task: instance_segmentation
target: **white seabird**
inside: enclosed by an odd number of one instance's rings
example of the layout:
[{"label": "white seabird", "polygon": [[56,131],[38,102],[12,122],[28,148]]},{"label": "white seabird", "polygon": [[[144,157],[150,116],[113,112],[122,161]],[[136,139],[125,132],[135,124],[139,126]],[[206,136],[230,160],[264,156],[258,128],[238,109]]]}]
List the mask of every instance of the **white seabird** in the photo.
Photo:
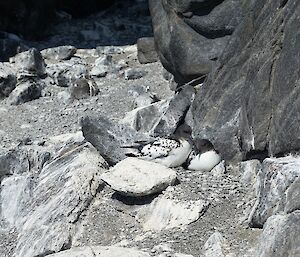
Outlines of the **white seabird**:
[{"label": "white seabird", "polygon": [[176,129],[175,134],[168,138],[158,138],[152,142],[142,143],[136,146],[130,146],[130,148],[134,148],[136,152],[126,154],[127,156],[136,157],[144,160],[153,161],[164,165],[168,167],[177,167],[181,165],[185,162],[189,155],[192,149],[191,133],[192,131],[190,127],[186,124],[182,124]]},{"label": "white seabird", "polygon": [[221,157],[218,151],[214,149],[214,148],[212,144],[209,140],[205,139],[200,139],[196,138],[198,139],[194,139],[194,148],[190,155],[189,156],[185,165],[186,166],[188,170],[202,171],[206,171],[206,172],[210,171],[221,161]]}]

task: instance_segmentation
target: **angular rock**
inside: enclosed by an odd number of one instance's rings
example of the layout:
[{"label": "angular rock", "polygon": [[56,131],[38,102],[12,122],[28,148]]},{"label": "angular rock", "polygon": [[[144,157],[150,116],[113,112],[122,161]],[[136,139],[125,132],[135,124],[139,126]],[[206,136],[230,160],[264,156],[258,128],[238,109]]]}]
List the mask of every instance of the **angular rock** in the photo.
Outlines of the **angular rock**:
[{"label": "angular rock", "polygon": [[297,185],[300,174],[300,157],[286,156],[288,157],[276,158],[269,158],[264,160],[262,170],[259,174],[259,185],[258,189],[259,193],[258,198],[252,211],[252,214],[250,218],[252,227],[262,227],[268,218],[272,215],[291,212],[300,208],[299,201],[296,200],[300,193],[300,189]]},{"label": "angular rock", "polygon": [[174,170],[167,168],[162,165],[152,162],[146,161],[131,157],[124,160],[116,164],[109,172],[105,173],[100,178],[107,183],[112,189],[121,194],[127,196],[139,197],[161,192],[170,185],[174,184],[176,180],[176,173]]},{"label": "angular rock", "polygon": [[12,68],[8,65],[4,63],[0,63],[0,99],[4,97],[6,97],[15,89],[17,81],[15,74],[15,73]]},{"label": "angular rock", "polygon": [[138,79],[144,77],[147,73],[146,71],[141,69],[135,68],[129,68],[125,70],[124,75],[125,79],[127,80],[131,80]]},{"label": "angular rock", "polygon": [[77,50],[74,46],[70,46],[66,45],[67,46],[61,46],[50,48],[45,49],[41,51],[42,56],[46,59],[50,60],[54,60],[58,61],[63,60],[68,60],[72,57],[73,57]]},{"label": "angular rock", "polygon": [[164,115],[162,115],[161,119],[156,126],[153,131],[153,135],[156,136],[168,136],[174,133],[179,124],[183,121],[188,110],[194,98],[195,92],[192,86],[186,86],[171,99],[169,106]]},{"label": "angular rock", "polygon": [[111,70],[112,62],[112,56],[110,55],[106,55],[104,56],[99,58],[95,60],[95,64],[91,71],[90,70],[90,75],[98,77],[105,77],[110,70]]},{"label": "angular rock", "polygon": [[47,72],[57,86],[66,87],[68,87],[72,85],[77,79],[82,78],[89,78],[87,64],[81,60],[72,60],[71,58],[71,60],[51,65],[48,65],[47,70]]},{"label": "angular rock", "polygon": [[245,188],[246,192],[243,204],[244,205],[243,216],[240,220],[241,223],[246,223],[244,224],[248,226],[250,222],[251,217],[251,213],[253,210],[256,201],[259,196],[259,174],[261,174],[262,170],[262,165],[260,161],[258,160],[248,160],[250,161],[245,161],[240,163],[239,167],[241,176],[240,181],[243,187]]},{"label": "angular rock", "polygon": [[222,161],[213,168],[210,172],[216,177],[221,177],[225,175],[226,173],[226,167],[224,159],[223,161]]},{"label": "angular rock", "polygon": [[24,213],[25,204],[31,200],[30,189],[30,185],[32,181],[29,175],[15,175],[3,179],[1,183],[1,192],[0,196],[1,210],[1,218],[6,222],[7,226],[13,227],[14,226],[18,227],[21,219],[26,212]]},{"label": "angular rock", "polygon": [[300,256],[300,247],[299,249],[300,241],[300,211],[296,211],[287,215],[274,215],[270,217],[264,225],[264,229],[262,234],[258,240],[258,245],[257,249],[256,256],[263,257],[299,256]]},{"label": "angular rock", "polygon": [[89,246],[85,247],[72,248],[69,250],[63,251],[59,253],[47,255],[50,257],[121,257],[119,256],[126,257],[150,257],[150,254],[147,253],[140,250],[137,250],[133,248],[129,248],[113,246]]},{"label": "angular rock", "polygon": [[224,248],[226,248],[226,241],[225,239],[220,232],[214,232],[209,238],[204,245],[204,256],[207,257],[225,257]]},{"label": "angular rock", "polygon": [[40,98],[41,97],[41,93],[44,86],[45,85],[40,82],[32,80],[28,80],[20,84],[13,90],[9,96],[8,101],[9,104],[13,105],[17,105]]},{"label": "angular rock", "polygon": [[122,124],[114,123],[106,118],[101,116],[97,118],[93,118],[85,117],[81,120],[81,124],[84,137],[94,146],[105,159],[109,164],[113,165],[122,160],[126,158],[125,152],[126,154],[128,151],[120,146],[131,145],[136,141],[146,141],[150,139],[149,136],[139,133],[133,129],[126,125]]},{"label": "angular rock", "polygon": [[85,143],[80,145],[74,144],[67,145],[56,154],[42,169],[38,177],[33,183],[30,192],[31,199],[27,202],[19,222],[19,235],[15,253],[16,257],[24,257],[41,256],[60,251],[68,246],[74,229],[74,224],[79,218],[82,212],[86,209],[97,192],[102,183],[99,177],[106,167],[105,161],[89,143]]},{"label": "angular rock", "polygon": [[126,124],[127,124],[131,127],[137,131],[144,132],[150,132],[156,127],[157,123],[161,120],[161,116],[165,113],[169,106],[169,100],[164,100],[151,104],[147,106],[137,108],[132,111],[127,113],[125,117],[122,119],[121,123]]},{"label": "angular rock", "polygon": [[1,149],[0,147],[0,182],[2,177],[15,174],[21,174],[29,171],[30,167],[30,163],[29,162],[27,153],[22,151],[13,150]]},{"label": "angular rock", "polygon": [[146,37],[142,38],[139,38],[137,41],[138,59],[138,61],[142,64],[157,62],[158,60],[158,56],[155,47],[154,38],[152,37]]},{"label": "angular rock", "polygon": [[299,96],[300,91],[299,82],[299,75],[298,68],[292,70],[288,67],[299,67],[299,37],[294,32],[300,26],[300,22],[298,14],[300,10],[299,2],[295,0],[285,1],[280,0],[263,2],[256,0],[245,5],[247,12],[243,20],[239,24],[219,59],[218,67],[213,71],[196,96],[192,108],[194,119],[194,131],[196,136],[214,138],[213,143],[223,155],[226,160],[234,160],[251,159],[253,155],[263,157],[279,154],[284,154],[300,148],[300,140],[298,134],[300,123],[298,116],[298,111],[300,103]]},{"label": "angular rock", "polygon": [[33,48],[30,49],[30,50],[23,52],[19,54],[14,57],[15,64],[18,70],[18,73],[24,73],[25,76],[29,75],[30,76],[32,75],[41,76],[45,75],[46,71],[45,70],[45,64],[43,58],[41,54],[37,49]]},{"label": "angular rock", "polygon": [[99,90],[94,80],[92,79],[78,78],[80,79],[76,79],[74,83],[70,88],[70,92],[71,98],[76,99],[81,99],[90,97],[94,96],[98,94]]},{"label": "angular rock", "polygon": [[163,196],[155,199],[149,206],[145,207],[138,212],[137,218],[142,224],[144,230],[150,230],[159,231],[167,229],[176,228],[181,228],[181,229],[189,224],[198,220],[201,215],[207,210],[208,203],[201,200],[195,201],[179,201],[168,199]]}]

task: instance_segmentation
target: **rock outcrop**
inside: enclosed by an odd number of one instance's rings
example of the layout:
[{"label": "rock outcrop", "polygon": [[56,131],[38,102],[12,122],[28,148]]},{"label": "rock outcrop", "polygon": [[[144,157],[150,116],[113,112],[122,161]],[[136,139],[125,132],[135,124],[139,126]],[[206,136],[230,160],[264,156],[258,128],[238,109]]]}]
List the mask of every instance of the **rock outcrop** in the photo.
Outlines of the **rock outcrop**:
[{"label": "rock outcrop", "polygon": [[179,83],[185,82],[201,75],[210,73],[209,77],[201,87],[197,94],[191,110],[195,136],[209,138],[223,154],[226,160],[239,159],[246,159],[256,156],[263,158],[268,155],[282,154],[300,148],[300,141],[298,135],[298,130],[300,122],[298,113],[299,105],[299,43],[298,28],[300,24],[299,16],[300,6],[297,0],[284,1],[280,0],[272,1],[263,1],[257,0],[245,3],[238,1],[187,1],[150,1],[150,8],[152,15],[155,39],[160,59],[165,67],[172,72]]},{"label": "rock outcrop", "polygon": [[207,0],[201,1],[194,1],[188,0],[178,1],[172,0],[170,1],[154,0],[149,1],[153,25],[154,36],[159,57],[165,68],[175,76],[175,80],[179,83],[183,83],[209,73],[212,70],[238,24],[241,23],[245,8],[241,2],[236,0],[232,1],[211,1]]}]

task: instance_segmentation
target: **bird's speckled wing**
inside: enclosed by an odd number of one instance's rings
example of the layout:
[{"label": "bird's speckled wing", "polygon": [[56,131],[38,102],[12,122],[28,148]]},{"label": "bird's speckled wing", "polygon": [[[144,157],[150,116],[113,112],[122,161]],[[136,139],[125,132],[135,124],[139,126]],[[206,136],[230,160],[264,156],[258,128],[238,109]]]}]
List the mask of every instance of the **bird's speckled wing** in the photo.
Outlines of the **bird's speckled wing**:
[{"label": "bird's speckled wing", "polygon": [[168,156],[171,151],[179,147],[180,147],[180,142],[176,140],[172,139],[159,139],[157,140],[144,146],[141,150],[142,157],[143,156],[152,159],[162,158]]}]

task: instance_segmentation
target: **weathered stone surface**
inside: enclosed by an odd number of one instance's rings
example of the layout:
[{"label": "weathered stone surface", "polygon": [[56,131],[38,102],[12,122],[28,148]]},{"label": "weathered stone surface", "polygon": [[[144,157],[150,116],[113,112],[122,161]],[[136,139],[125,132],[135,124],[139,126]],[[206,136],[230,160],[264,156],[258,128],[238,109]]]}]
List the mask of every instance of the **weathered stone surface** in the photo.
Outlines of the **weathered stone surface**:
[{"label": "weathered stone surface", "polygon": [[159,57],[165,68],[173,74],[177,82],[183,83],[207,73],[211,71],[235,29],[240,22],[243,15],[243,6],[240,1],[193,1],[189,0],[179,1],[172,0],[165,4],[162,0],[158,1],[152,0],[149,2],[154,30],[154,36]]},{"label": "weathered stone surface", "polygon": [[135,108],[144,107],[159,101],[159,100],[156,96],[156,95],[150,93],[152,92],[147,92],[139,95],[135,98],[134,103]]},{"label": "weathered stone surface", "polygon": [[26,75],[32,76],[30,75],[42,76],[46,73],[45,68],[45,63],[41,54],[37,49],[33,48],[29,50],[16,55],[13,59],[14,63],[15,61],[16,68],[20,74],[24,73]]},{"label": "weathered stone surface", "polygon": [[138,60],[141,64],[152,63],[158,61],[158,56],[156,51],[155,48],[154,38],[152,37],[145,37],[143,38],[139,38],[137,41],[138,59]]},{"label": "weathered stone surface", "polygon": [[291,212],[300,208],[299,200],[296,200],[300,193],[300,188],[296,186],[299,182],[298,179],[300,175],[300,157],[287,156],[289,157],[275,158],[269,158],[264,160],[262,170],[259,174],[259,186],[258,188],[259,192],[258,197],[250,218],[251,220],[251,225],[255,227],[262,227],[268,218],[272,215]]},{"label": "weathered stone surface", "polygon": [[263,232],[261,236],[258,241],[257,252],[255,256],[264,257],[269,257],[296,256],[300,256],[300,247],[299,249],[300,241],[300,211],[296,211],[287,215],[275,215],[270,217],[265,224]]},{"label": "weathered stone surface", "polygon": [[258,197],[259,197],[259,174],[261,174],[262,170],[262,165],[260,161],[258,160],[250,160],[242,162],[239,165],[239,169],[241,174],[240,181],[247,193],[245,195],[243,204],[240,206],[243,206],[243,217],[240,218],[240,222],[243,223],[248,226],[250,222],[251,216],[251,212],[252,212]]},{"label": "weathered stone surface", "polygon": [[[80,145],[74,144],[69,144],[59,151],[41,170],[38,178],[31,182],[33,186],[29,187],[30,200],[25,205],[23,211],[19,213],[18,222],[19,235],[17,245],[15,252],[15,257],[31,257],[60,251],[69,245],[71,236],[73,232],[74,224],[90,203],[102,183],[99,176],[103,171],[106,165],[104,160],[89,143],[84,143]],[[23,200],[22,196],[15,200]]]},{"label": "weathered stone surface", "polygon": [[205,212],[208,206],[208,203],[201,200],[197,201],[180,201],[169,199],[163,196],[155,199],[149,206],[145,207],[138,212],[137,218],[142,224],[144,230],[151,230],[158,231],[166,229],[177,228],[183,228],[189,224],[198,220],[201,215]]},{"label": "weathered stone surface", "polygon": [[299,13],[300,9],[299,1],[294,0],[288,1],[263,1],[256,0],[246,4],[247,14],[235,31],[219,60],[218,68],[214,70],[197,94],[192,107],[192,112],[194,120],[194,135],[209,138],[224,156],[226,160],[250,158],[254,155],[268,156],[292,151],[300,148],[300,141],[298,134],[300,122],[297,110],[299,106],[299,76],[298,68],[290,70],[290,67],[299,67],[299,38],[297,29],[300,25]]},{"label": "weathered stone surface", "polygon": [[41,52],[42,56],[46,59],[59,61],[60,60],[67,60],[71,58],[76,53],[77,49],[73,46],[60,46],[58,47],[48,48],[42,51]]},{"label": "weathered stone surface", "polygon": [[47,255],[50,257],[118,257],[122,256],[123,257],[150,257],[150,254],[147,253],[133,248],[129,248],[113,246],[89,246],[85,247],[72,248],[69,250],[63,251],[59,253]]},{"label": "weathered stone surface", "polygon": [[157,124],[161,119],[161,118],[169,107],[169,100],[164,100],[151,104],[147,106],[137,108],[130,112],[126,114],[126,116],[120,121],[124,124],[128,124],[131,127],[137,131],[146,132],[150,132],[155,128]]},{"label": "weathered stone surface", "polygon": [[90,97],[94,96],[98,94],[99,90],[95,82],[92,78],[87,79],[83,78],[79,78],[74,81],[74,84],[71,85],[70,90],[70,94],[73,99],[81,99]]},{"label": "weathered stone surface", "polygon": [[8,101],[9,104],[14,105],[18,105],[38,98],[41,97],[41,93],[44,86],[41,82],[32,80],[28,80],[20,84],[13,90],[9,96]]},{"label": "weathered stone surface", "polygon": [[148,73],[144,70],[139,68],[129,68],[125,70],[124,74],[124,78],[127,80],[133,80],[138,79],[143,77]]},{"label": "weathered stone surface", "polygon": [[204,256],[207,257],[225,257],[226,241],[225,239],[220,232],[215,232],[210,236],[204,245]]},{"label": "weathered stone surface", "polygon": [[29,162],[27,156],[27,154],[21,151],[2,149],[0,147],[0,177],[16,174],[21,174],[25,172],[29,171]]},{"label": "weathered stone surface", "polygon": [[0,63],[0,98],[7,97],[13,91],[16,86],[17,80],[15,74],[15,73],[11,67],[7,64],[3,63]]},{"label": "weathered stone surface", "polygon": [[148,161],[141,160],[137,158],[127,158],[114,166],[109,172],[105,173],[100,178],[107,183],[114,190],[119,193],[124,195],[129,196],[139,197],[161,192],[170,185],[174,184],[176,180],[176,172],[162,165]]},{"label": "weathered stone surface", "polygon": [[47,72],[49,76],[53,79],[54,83],[58,86],[64,87],[68,87],[72,85],[77,79],[82,78],[88,78],[89,74],[88,70],[87,63],[86,63],[80,59],[71,59],[71,60],[53,64],[47,66]]},{"label": "weathered stone surface", "polygon": [[112,56],[110,55],[104,55],[106,56],[99,57],[99,58],[95,60],[95,64],[91,71],[90,70],[90,75],[100,77],[105,77],[107,74],[112,68]]},{"label": "weathered stone surface", "polygon": [[226,173],[226,165],[224,160],[222,161],[213,168],[210,172],[216,177],[221,177],[225,175]]},{"label": "weathered stone surface", "polygon": [[153,135],[158,136],[168,136],[174,133],[179,124],[183,121],[188,110],[194,98],[195,94],[194,88],[190,86],[186,86],[171,99],[170,103],[168,108],[162,116],[160,120],[157,124],[153,131]]},{"label": "weathered stone surface", "polygon": [[149,140],[149,137],[141,133],[136,132],[135,130],[126,125],[122,124],[115,123],[101,116],[97,118],[84,117],[81,121],[81,123],[83,134],[87,141],[91,142],[92,144],[109,163],[110,164],[115,164],[120,161],[126,158],[125,152],[127,152],[125,148],[122,148],[122,146],[127,145],[132,145],[136,141],[140,141]]}]

